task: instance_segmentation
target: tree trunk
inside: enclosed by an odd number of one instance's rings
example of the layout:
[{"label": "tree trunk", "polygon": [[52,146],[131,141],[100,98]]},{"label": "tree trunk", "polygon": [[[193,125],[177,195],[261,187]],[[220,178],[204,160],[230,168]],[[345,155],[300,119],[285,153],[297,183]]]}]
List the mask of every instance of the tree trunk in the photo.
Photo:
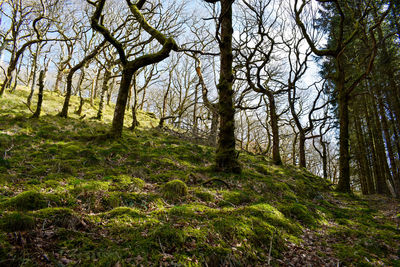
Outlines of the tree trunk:
[{"label": "tree trunk", "polygon": [[324,179],[328,179],[328,160],[327,145],[322,139],[322,136],[320,142],[320,143],[322,147],[322,155],[323,171],[323,175]]},{"label": "tree trunk", "polygon": [[71,69],[68,74],[66,80],[66,93],[62,110],[59,115],[61,117],[67,118],[68,116],[68,112],[70,99],[72,94],[72,80],[74,72],[76,72]]},{"label": "tree trunk", "polygon": [[133,98],[134,96],[132,107],[132,123],[130,129],[133,130],[138,126],[139,126],[139,123],[137,119],[137,95],[138,89],[137,91],[136,76],[135,78],[134,76],[133,81],[134,79],[132,88],[133,92]]},{"label": "tree trunk", "polygon": [[242,171],[236,157],[235,142],[235,127],[234,116],[235,112],[233,102],[233,92],[232,88],[233,80],[232,61],[233,63],[232,44],[232,36],[233,32],[232,23],[232,6],[233,0],[221,0],[221,12],[220,17],[221,33],[220,50],[221,54],[220,71],[220,77],[218,86],[219,98],[220,129],[216,156],[216,168],[218,171],[233,172],[238,173]]},{"label": "tree trunk", "polygon": [[299,136],[299,150],[300,162],[299,164],[301,168],[306,168],[306,162],[305,147],[306,137],[304,132],[302,131],[300,131]]},{"label": "tree trunk", "polygon": [[64,70],[58,70],[55,82],[54,91],[54,92],[58,92],[61,96],[62,93],[59,87],[59,85],[62,79],[63,71]]},{"label": "tree trunk", "polygon": [[121,136],[122,134],[124,120],[126,104],[127,104],[127,100],[132,78],[134,74],[134,70],[130,69],[131,68],[124,67],[122,72],[122,76],[118,95],[115,108],[114,114],[111,131],[110,130],[110,135],[117,138]]},{"label": "tree trunk", "polygon": [[23,64],[22,63],[24,55],[23,53],[21,56],[21,58],[19,62],[17,70],[15,74],[15,81],[13,86],[11,90],[10,89],[10,93],[14,93],[18,84],[18,77],[19,75]]},{"label": "tree trunk", "polygon": [[37,64],[38,55],[39,55],[41,48],[40,44],[37,44],[37,46],[35,54],[34,54],[32,62],[33,66],[33,75],[31,89],[30,93],[27,99],[27,104],[30,108],[33,96],[36,83]]},{"label": "tree trunk", "polygon": [[108,83],[111,77],[111,73],[106,67],[105,72],[103,79],[102,89],[100,97],[99,106],[97,115],[96,119],[99,120],[101,120],[103,116],[104,102],[105,95],[108,89]]},{"label": "tree trunk", "polygon": [[93,89],[92,87],[90,102],[91,106],[94,106],[94,99],[98,98],[97,97],[98,91],[98,87],[99,79],[101,72],[101,68],[99,68],[96,75],[95,82],[93,84]]},{"label": "tree trunk", "polygon": [[198,86],[196,86],[195,89],[194,104],[192,118],[193,122],[192,133],[194,136],[197,136],[198,132],[197,116],[197,112],[198,94]]},{"label": "tree trunk", "polygon": [[370,106],[373,118],[373,129],[375,140],[377,157],[381,171],[377,181],[377,188],[376,190],[378,194],[389,194],[389,189],[387,185],[387,179],[392,180],[390,172],[388,166],[385,150],[382,134],[382,128],[380,123],[380,119],[378,115],[376,103],[372,100],[369,106]]},{"label": "tree trunk", "polygon": [[382,128],[384,135],[387,151],[387,155],[388,153],[392,180],[396,197],[400,197],[400,180],[398,168],[397,169],[396,164],[395,157],[393,152],[392,143],[390,137],[389,128],[386,115],[385,114],[384,106],[381,97],[380,97],[378,101],[380,117],[382,124]]},{"label": "tree trunk", "polygon": [[355,129],[357,145],[357,149],[354,153],[358,162],[359,162],[360,172],[362,184],[362,192],[365,195],[373,193],[373,184],[371,174],[371,170],[368,161],[367,157],[368,157],[366,149],[366,145],[364,139],[364,134],[361,125],[360,118],[355,111],[354,121]]},{"label": "tree trunk", "polygon": [[[338,87],[339,98],[338,96],[339,116],[340,131],[339,138],[339,143],[340,147],[339,172],[340,174],[337,189],[340,192],[351,192],[350,183],[350,166],[349,143],[349,115],[348,102],[349,100],[347,94],[345,94],[343,87],[340,90]],[[344,85],[344,79],[342,85]]]},{"label": "tree trunk", "polygon": [[84,80],[85,72],[84,68],[82,68],[81,73],[81,75],[78,84],[77,89],[79,93],[80,101],[79,107],[78,108],[75,113],[80,116],[82,112],[84,103],[85,102],[83,97],[82,94],[82,85]]},{"label": "tree trunk", "polygon": [[298,136],[299,134],[296,132],[294,132],[294,136],[295,134],[294,139],[292,145],[292,162],[293,166],[296,166],[297,162],[296,161],[296,147]]},{"label": "tree trunk", "polygon": [[275,165],[280,165],[283,163],[282,162],[279,149],[280,149],[279,130],[278,120],[278,116],[276,112],[276,107],[274,95],[270,93],[270,94],[266,95],[268,96],[269,107],[270,117],[270,122],[272,133],[272,159]]},{"label": "tree trunk", "polygon": [[39,83],[38,85],[39,87],[37,107],[35,112],[32,116],[32,118],[39,118],[40,116],[43,99],[44,80],[45,73],[45,72],[46,71],[42,70],[39,75]]},{"label": "tree trunk", "polygon": [[217,111],[217,110],[214,109],[210,112],[212,112],[212,117],[210,133],[209,138],[209,142],[211,146],[215,146],[217,143],[218,129],[219,119],[219,115]]}]

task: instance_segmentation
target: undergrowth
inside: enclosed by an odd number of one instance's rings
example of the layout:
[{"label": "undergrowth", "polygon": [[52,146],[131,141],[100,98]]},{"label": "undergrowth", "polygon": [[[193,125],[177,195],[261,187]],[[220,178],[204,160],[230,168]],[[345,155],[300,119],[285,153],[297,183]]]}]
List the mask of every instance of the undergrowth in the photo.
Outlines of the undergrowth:
[{"label": "undergrowth", "polygon": [[[20,89],[12,95],[6,94],[0,101],[0,265],[53,265],[110,266],[175,264],[189,266],[230,266],[252,266],[270,261],[272,265],[278,265],[288,243],[300,244],[304,229],[317,229],[322,226],[328,226],[328,235],[341,263],[349,265],[399,264],[398,259],[386,257],[387,252],[398,249],[400,236],[395,221],[382,220],[380,211],[371,208],[361,197],[336,194],[326,181],[304,170],[291,166],[276,167],[267,157],[241,153],[239,159],[243,168],[242,174],[216,173],[212,169],[214,148],[194,143],[155,128],[158,120],[145,112],[139,112],[140,127],[133,131],[125,129],[121,139],[113,140],[103,138],[112,117],[112,107],[106,107],[104,122],[91,119],[96,113],[96,108],[85,104],[87,116],[83,119],[71,113],[68,119],[57,117],[63,99],[55,93],[45,92],[43,114],[40,119],[29,119],[29,111],[24,103],[27,91]],[[78,99],[73,97],[71,111],[78,105]],[[355,242],[350,248],[346,239],[349,235]]]}]

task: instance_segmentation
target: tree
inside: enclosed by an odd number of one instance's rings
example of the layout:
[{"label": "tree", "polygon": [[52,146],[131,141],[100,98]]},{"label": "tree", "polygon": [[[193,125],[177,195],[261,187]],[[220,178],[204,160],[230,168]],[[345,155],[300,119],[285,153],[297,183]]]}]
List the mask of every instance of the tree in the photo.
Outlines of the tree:
[{"label": "tree", "polygon": [[70,69],[66,79],[67,85],[66,93],[64,102],[62,110],[59,114],[60,117],[65,117],[65,119],[68,115],[69,104],[72,93],[72,84],[73,76],[75,73],[77,71],[87,64],[88,62],[98,55],[98,54],[106,43],[105,39],[104,41],[103,41],[99,44],[88,54],[78,63],[73,67]]},{"label": "tree", "polygon": [[168,57],[171,50],[177,51],[178,47],[175,41],[172,37],[167,37],[158,30],[151,26],[144,17],[140,10],[142,9],[146,1],[142,0],[134,4],[130,0],[126,0],[126,4],[127,4],[131,13],[139,25],[144,30],[150,35],[151,39],[155,39],[163,47],[157,52],[147,54],[137,57],[133,60],[129,60],[129,51],[125,50],[122,42],[117,40],[107,28],[103,24],[102,14],[106,1],[107,0],[101,0],[96,3],[89,1],[95,8],[91,21],[92,28],[102,34],[107,42],[114,46],[118,53],[122,68],[122,76],[118,95],[116,103],[110,136],[118,138],[122,135],[123,123],[128,96],[133,76],[140,68],[157,63]]},{"label": "tree", "polygon": [[[350,192],[350,164],[349,141],[349,106],[350,96],[353,91],[360,82],[367,77],[372,68],[377,49],[377,43],[375,37],[376,28],[387,14],[390,9],[386,9],[384,13],[376,20],[374,25],[369,25],[367,20],[371,7],[370,2],[363,1],[359,4],[349,5],[338,0],[327,1],[323,1],[324,7],[333,12],[334,16],[330,13],[325,15],[326,22],[329,26],[330,32],[328,46],[325,48],[318,48],[303,21],[301,16],[307,5],[307,1],[303,0],[299,7],[298,0],[294,1],[294,12],[297,26],[301,29],[303,35],[314,54],[320,57],[328,57],[334,62],[334,72],[332,76],[337,94],[337,102],[339,111],[339,115],[340,134],[339,138],[340,150],[340,162],[339,160],[340,177],[337,190],[343,192]],[[369,37],[369,54],[364,61],[364,66],[363,70],[352,73],[346,69],[347,60],[345,51],[354,41],[361,32],[365,32]]]},{"label": "tree", "polygon": [[274,86],[269,83],[273,77],[279,73],[277,65],[271,65],[274,56],[273,53],[278,41],[276,39],[279,26],[276,15],[271,21],[266,20],[271,16],[272,10],[268,12],[267,8],[271,6],[272,0],[264,2],[251,2],[244,1],[245,7],[243,21],[243,31],[239,38],[239,44],[237,48],[238,53],[244,62],[244,75],[249,87],[255,92],[266,96],[268,103],[268,107],[270,123],[272,135],[272,159],[275,165],[281,165],[282,161],[280,151],[279,119],[276,102],[278,97],[287,91],[284,87]]},{"label": "tree", "polygon": [[[11,55],[10,60],[3,83],[0,88],[0,98],[4,93],[5,89],[10,87],[12,75],[17,66],[18,62],[27,48],[34,44],[40,43],[46,40],[56,40],[54,39],[45,38],[44,33],[49,29],[49,25],[51,22],[49,15],[57,4],[57,0],[53,3],[46,3],[42,0],[39,4],[26,3],[21,0],[14,0],[6,3],[10,5],[13,14],[10,17],[10,27],[4,36],[4,42],[11,42]],[[20,35],[26,32],[30,30],[29,34]],[[45,22],[41,24],[42,21],[46,21]]]},{"label": "tree", "polygon": [[219,82],[217,86],[218,90],[219,100],[218,107],[220,120],[219,135],[216,153],[216,170],[220,171],[240,173],[241,172],[241,168],[237,160],[237,154],[235,148],[235,126],[234,119],[235,111],[233,103],[233,91],[232,87],[234,78],[232,67],[233,60],[232,45],[232,37],[233,33],[232,20],[232,7],[234,0],[203,0],[209,3],[213,3],[220,2],[221,6],[220,16],[218,17],[216,39],[218,40],[220,51],[220,73]]}]

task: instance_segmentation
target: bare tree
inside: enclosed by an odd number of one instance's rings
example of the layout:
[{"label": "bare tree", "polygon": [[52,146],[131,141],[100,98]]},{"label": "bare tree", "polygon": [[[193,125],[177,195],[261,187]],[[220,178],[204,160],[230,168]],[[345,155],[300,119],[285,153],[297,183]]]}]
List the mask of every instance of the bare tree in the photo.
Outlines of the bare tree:
[{"label": "bare tree", "polygon": [[126,0],[126,4],[127,4],[131,13],[141,28],[149,34],[151,39],[154,39],[163,46],[158,52],[148,54],[137,57],[133,60],[129,60],[129,50],[124,49],[124,46],[122,42],[117,40],[107,28],[103,25],[101,17],[105,4],[106,0],[101,0],[96,3],[89,1],[88,2],[95,6],[95,10],[91,19],[93,29],[101,33],[108,42],[115,47],[118,53],[122,68],[122,75],[119,92],[118,94],[110,136],[116,137],[120,137],[122,133],[125,111],[132,78],[136,71],[145,66],[153,64],[161,61],[168,57],[171,50],[177,51],[178,47],[173,38],[168,36],[168,38],[159,31],[150,25],[144,17],[140,10],[142,9],[146,1],[140,1],[134,5],[130,0]]}]

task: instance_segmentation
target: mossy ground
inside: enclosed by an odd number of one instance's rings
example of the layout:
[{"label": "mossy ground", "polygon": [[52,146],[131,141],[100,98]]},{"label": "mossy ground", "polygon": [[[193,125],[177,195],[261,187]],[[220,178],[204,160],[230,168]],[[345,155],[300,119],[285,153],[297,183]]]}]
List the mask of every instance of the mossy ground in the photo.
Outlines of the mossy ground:
[{"label": "mossy ground", "polygon": [[[104,122],[92,120],[97,110],[85,103],[85,120],[72,114],[79,101],[72,99],[70,118],[66,119],[55,116],[61,108],[62,98],[54,93],[44,92],[43,116],[39,119],[28,119],[30,113],[24,103],[28,93],[20,88],[14,95],[6,94],[0,102],[0,262],[9,266],[24,265],[49,265],[114,266],[176,264],[191,266],[211,265],[252,266],[269,262],[273,265],[280,265],[286,256],[291,243],[302,247],[310,245],[302,240],[306,231],[318,232],[321,245],[332,249],[332,254],[321,252],[319,257],[336,257],[340,263],[347,265],[399,265],[399,252],[400,235],[395,217],[385,212],[397,202],[383,198],[366,198],[336,194],[323,179],[292,166],[276,167],[266,157],[241,153],[239,159],[243,169],[241,174],[214,173],[212,166],[215,150],[210,147],[194,143],[156,129],[158,121],[144,112],[139,113],[140,127],[134,131],[125,130],[121,139],[115,141],[103,138],[112,117],[112,107],[106,107]],[[179,179],[186,186],[176,198],[165,193],[166,183]],[[215,182],[201,185],[214,177]],[[128,126],[130,120],[129,115],[126,120]],[[226,184],[217,182],[222,179]]]}]

